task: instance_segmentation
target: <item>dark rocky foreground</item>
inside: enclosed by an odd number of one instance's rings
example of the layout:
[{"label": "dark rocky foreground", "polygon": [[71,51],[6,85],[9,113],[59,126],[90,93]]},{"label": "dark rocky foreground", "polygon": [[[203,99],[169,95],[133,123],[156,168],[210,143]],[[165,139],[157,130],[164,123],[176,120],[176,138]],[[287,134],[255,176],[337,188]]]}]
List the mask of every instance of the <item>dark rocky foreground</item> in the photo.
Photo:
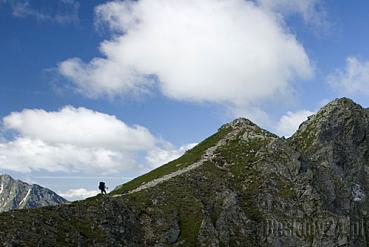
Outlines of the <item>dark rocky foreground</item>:
[{"label": "dark rocky foreground", "polygon": [[369,111],[343,97],[330,103],[301,125],[298,131],[289,139],[280,138],[260,128],[247,119],[238,119],[221,127],[218,132],[204,141],[180,158],[165,165],[116,189],[108,196],[100,196],[67,205],[9,212],[0,214],[0,242],[5,246],[282,246],[369,246],[368,216],[369,204]]}]

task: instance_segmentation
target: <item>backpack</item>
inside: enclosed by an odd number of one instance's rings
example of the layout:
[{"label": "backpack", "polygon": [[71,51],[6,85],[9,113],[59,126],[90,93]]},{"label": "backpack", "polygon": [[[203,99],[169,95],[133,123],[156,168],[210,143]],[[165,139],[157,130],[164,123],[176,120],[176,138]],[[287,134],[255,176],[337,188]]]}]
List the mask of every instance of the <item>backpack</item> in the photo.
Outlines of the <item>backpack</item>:
[{"label": "backpack", "polygon": [[98,189],[99,188],[101,190],[105,189],[105,183],[104,182],[100,182],[99,185]]}]

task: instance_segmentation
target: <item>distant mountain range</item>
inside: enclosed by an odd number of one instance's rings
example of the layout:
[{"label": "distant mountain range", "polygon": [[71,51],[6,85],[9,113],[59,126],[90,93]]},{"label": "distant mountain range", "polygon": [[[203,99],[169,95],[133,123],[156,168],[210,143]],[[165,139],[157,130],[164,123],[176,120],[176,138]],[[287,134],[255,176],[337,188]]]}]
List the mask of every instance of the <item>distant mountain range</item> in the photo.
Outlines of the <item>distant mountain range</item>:
[{"label": "distant mountain range", "polygon": [[0,176],[0,212],[8,211],[15,209],[36,208],[46,206],[62,204],[68,201],[58,195],[54,192],[48,189],[35,184],[30,184],[14,179],[10,176],[5,174]]}]

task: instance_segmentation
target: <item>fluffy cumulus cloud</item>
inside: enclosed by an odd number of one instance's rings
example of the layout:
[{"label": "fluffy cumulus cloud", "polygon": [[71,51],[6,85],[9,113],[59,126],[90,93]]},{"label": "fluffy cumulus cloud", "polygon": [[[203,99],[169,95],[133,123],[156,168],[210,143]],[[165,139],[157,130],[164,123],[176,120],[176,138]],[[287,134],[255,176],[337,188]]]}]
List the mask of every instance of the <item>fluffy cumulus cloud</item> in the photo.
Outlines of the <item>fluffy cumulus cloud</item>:
[{"label": "fluffy cumulus cloud", "polygon": [[114,150],[137,150],[146,149],[154,145],[155,139],[147,129],[141,126],[136,126],[130,127],[114,116],[94,111],[83,107],[77,108],[70,106],[66,106],[59,111],[53,112],[48,112],[44,110],[36,109],[27,109],[20,112],[15,112],[3,118],[4,127],[10,130],[14,130],[21,135],[34,139],[39,139],[53,144],[64,143],[88,148],[92,147],[99,148],[106,148]]},{"label": "fluffy cumulus cloud", "polygon": [[292,135],[298,128],[300,124],[306,120],[307,120],[307,117],[312,115],[315,113],[307,110],[300,110],[302,111],[293,112],[289,112],[281,117],[277,125],[276,131],[280,136],[284,136],[288,137]]},{"label": "fluffy cumulus cloud", "polygon": [[[129,126],[114,116],[105,114],[81,107],[77,108],[70,106],[66,106],[58,111],[50,112],[38,109],[27,109],[20,112],[15,112],[3,118],[3,135],[0,141],[0,168],[20,172],[30,172],[36,170],[72,172],[111,174],[122,172],[131,172],[136,174],[154,165],[150,163],[143,163],[139,161],[140,156],[148,156],[155,150],[165,150],[174,154],[169,158],[176,158],[184,152],[178,151],[172,146],[152,135],[149,130],[141,126]],[[13,138],[5,138],[5,136],[13,136]],[[164,146],[171,146],[166,150]]]},{"label": "fluffy cumulus cloud", "polygon": [[75,189],[71,189],[65,192],[63,192],[59,193],[59,195],[70,201],[81,200],[90,197],[96,196],[99,192],[97,191],[92,190],[88,190],[84,188],[77,188]]},{"label": "fluffy cumulus cloud", "polygon": [[101,43],[100,48],[102,55],[86,62],[74,57],[58,64],[58,73],[72,82],[77,91],[90,97],[111,97],[145,93],[149,92],[157,86],[163,94],[173,99],[197,102],[214,102],[234,106],[248,106],[267,99],[285,94],[291,87],[291,81],[308,78],[313,74],[308,56],[303,47],[276,16],[252,1],[236,0],[205,0],[201,1],[191,0],[148,0],[130,1],[113,1],[96,7],[97,26],[108,28],[113,32],[112,38]]},{"label": "fluffy cumulus cloud", "polygon": [[369,61],[361,61],[354,57],[348,57],[346,61],[346,68],[342,70],[337,70],[328,76],[328,81],[331,86],[337,90],[346,93],[353,95],[354,94],[369,95]]}]

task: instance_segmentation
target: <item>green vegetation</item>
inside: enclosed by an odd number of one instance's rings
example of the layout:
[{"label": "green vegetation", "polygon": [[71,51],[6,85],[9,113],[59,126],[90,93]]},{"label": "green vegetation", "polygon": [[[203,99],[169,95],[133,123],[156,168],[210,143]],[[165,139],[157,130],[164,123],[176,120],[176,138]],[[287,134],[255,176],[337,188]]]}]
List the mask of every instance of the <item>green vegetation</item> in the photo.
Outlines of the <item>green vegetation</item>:
[{"label": "green vegetation", "polygon": [[260,173],[254,165],[257,160],[256,153],[265,147],[271,140],[267,137],[265,138],[258,138],[247,140],[243,140],[240,138],[230,141],[227,145],[223,146],[218,149],[219,155],[221,157],[231,164],[230,169],[234,176],[232,184],[238,191],[242,191],[239,198],[241,204],[246,210],[245,212],[249,218],[258,222],[262,221],[263,215],[258,208],[256,201],[258,194],[258,190],[262,182],[261,175]]},{"label": "green vegetation", "polygon": [[176,205],[182,207],[180,211],[179,220],[181,232],[180,239],[178,240],[185,240],[187,244],[195,245],[200,228],[203,217],[202,210],[201,212],[202,204],[197,199],[193,197],[189,197],[180,204],[182,205]]},{"label": "green vegetation", "polygon": [[238,139],[236,139],[229,142],[228,145],[220,147],[219,150],[220,156],[224,158],[228,162],[232,164],[231,171],[232,169],[233,174],[237,176],[241,176],[244,171],[247,171],[247,169],[253,162],[257,160],[255,156],[258,150],[266,145],[268,141],[266,140],[259,140],[255,139],[247,141],[245,141]]},{"label": "green vegetation", "polygon": [[183,156],[164,165],[159,167],[156,169],[146,174],[136,178],[124,184],[117,189],[111,192],[112,195],[116,194],[120,194],[126,191],[129,191],[134,189],[145,183],[164,176],[171,173],[190,165],[199,160],[206,150],[214,145],[232,130],[231,126],[226,128],[222,128],[216,133],[203,141],[192,149],[186,152]]},{"label": "green vegetation", "polygon": [[[101,244],[108,244],[105,233],[92,221],[83,215],[77,214],[75,213],[85,210],[81,202],[70,205],[63,205],[59,207],[51,206],[32,209],[26,209],[11,211],[0,214],[0,229],[5,229],[10,226],[14,229],[23,229],[24,225],[33,226],[24,231],[24,239],[27,239],[26,246],[35,246],[40,244],[40,234],[43,232],[49,232],[54,246],[76,246],[78,240],[83,241],[86,245]],[[13,221],[15,217],[18,221]],[[70,212],[71,217],[68,216]]]},{"label": "green vegetation", "polygon": [[92,222],[91,222],[87,220],[80,219],[76,219],[71,221],[71,225],[75,227],[75,228],[79,233],[79,234],[88,239],[96,239],[102,241],[105,239],[106,239],[106,235],[99,229],[94,227]]},{"label": "green vegetation", "polygon": [[71,205],[81,205],[92,206],[96,206],[102,203],[102,201],[104,197],[104,195],[100,194],[97,195],[89,198],[88,198],[82,201],[76,201],[71,203]]},{"label": "green vegetation", "polygon": [[[162,219],[158,225],[155,221],[153,227],[154,235],[161,235],[172,227],[173,221],[177,221],[179,225],[180,231],[178,242],[183,242],[185,246],[195,246],[197,238],[203,217],[202,208],[202,203],[196,195],[196,186],[190,186],[185,182],[185,178],[181,176],[171,179],[148,190],[144,190],[128,195],[123,198],[127,204],[137,208],[140,211],[150,215],[151,218],[158,219]],[[154,205],[153,198],[158,204]]]},{"label": "green vegetation", "polygon": [[299,141],[297,142],[301,144],[299,146],[304,149],[308,149],[312,144],[314,140],[313,132],[311,130],[311,125],[309,125],[307,129],[299,134],[299,135],[295,137],[295,138]]}]

